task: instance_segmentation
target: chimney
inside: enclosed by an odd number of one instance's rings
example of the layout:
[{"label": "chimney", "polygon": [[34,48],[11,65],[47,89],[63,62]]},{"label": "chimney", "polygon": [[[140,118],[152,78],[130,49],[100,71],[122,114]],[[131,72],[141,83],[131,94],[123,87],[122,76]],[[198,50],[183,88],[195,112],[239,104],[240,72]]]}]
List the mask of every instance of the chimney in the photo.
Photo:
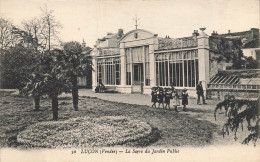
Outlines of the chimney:
[{"label": "chimney", "polygon": [[212,31],[211,36],[214,36],[218,34],[216,33],[214,29],[213,32]]},{"label": "chimney", "polygon": [[86,43],[83,38],[82,47],[85,48],[86,47]]},{"label": "chimney", "polygon": [[193,30],[195,31],[191,34],[194,36],[198,36],[199,35],[198,30]]},{"label": "chimney", "polygon": [[123,29],[118,29],[117,37],[119,37],[119,38],[123,36]]},{"label": "chimney", "polygon": [[114,34],[109,32],[108,31],[107,36]]},{"label": "chimney", "polygon": [[96,42],[96,45],[100,44],[100,40],[99,38]]}]

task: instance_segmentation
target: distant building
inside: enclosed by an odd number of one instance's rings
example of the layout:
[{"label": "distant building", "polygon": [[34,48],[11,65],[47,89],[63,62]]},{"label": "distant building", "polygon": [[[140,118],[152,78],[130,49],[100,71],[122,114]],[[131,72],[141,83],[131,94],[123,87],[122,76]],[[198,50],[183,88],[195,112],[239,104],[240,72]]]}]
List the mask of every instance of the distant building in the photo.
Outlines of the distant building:
[{"label": "distant building", "polygon": [[[92,88],[92,73],[91,68],[89,72],[87,72],[87,76],[81,76],[77,78],[77,83],[79,87],[86,88]],[[86,47],[86,42],[84,40],[84,38],[81,47],[82,45],[82,52],[84,55],[89,56],[90,61],[92,59],[90,53],[91,55],[92,48],[91,48],[87,46]]]},{"label": "distant building", "polygon": [[151,87],[158,86],[167,87],[172,85],[177,89],[188,89],[190,96],[196,96],[196,86],[199,81],[203,81],[203,86],[205,90],[211,78],[217,74],[219,70],[225,70],[227,66],[233,65],[226,60],[218,61],[214,58],[219,58],[221,54],[218,50],[219,46],[224,42],[229,46],[229,50],[233,50],[235,41],[233,41],[239,39],[243,40],[243,47],[247,45],[254,40],[259,39],[259,29],[251,29],[250,32],[241,32],[244,36],[230,33],[220,35],[214,32],[210,37],[204,32],[205,28],[201,28],[200,34],[196,29],[189,37],[176,38],[174,39],[167,36],[164,38],[160,37],[156,34],[142,29],[135,29],[124,34],[122,29],[119,29],[117,33],[108,33],[103,39],[98,39],[92,53],[92,62],[94,70],[92,76],[92,89],[94,90],[97,85],[102,82],[107,87],[112,87],[117,91],[123,93],[137,93],[150,94],[151,90]]},{"label": "distant building", "polygon": [[257,51],[260,51],[260,47],[255,47],[257,48],[244,48],[242,49],[244,56],[251,57],[256,60],[257,58]]},{"label": "distant building", "polygon": [[257,52],[255,52],[260,50],[260,42],[259,33],[259,29],[255,28],[251,28],[250,30],[241,32],[237,32],[231,33],[230,29],[229,31],[228,29],[228,33],[224,34],[217,34],[214,30],[213,32],[211,35],[211,36],[215,36],[227,38],[234,39],[240,39],[242,43],[242,49],[244,56],[251,57],[255,59],[256,59],[256,56]]}]

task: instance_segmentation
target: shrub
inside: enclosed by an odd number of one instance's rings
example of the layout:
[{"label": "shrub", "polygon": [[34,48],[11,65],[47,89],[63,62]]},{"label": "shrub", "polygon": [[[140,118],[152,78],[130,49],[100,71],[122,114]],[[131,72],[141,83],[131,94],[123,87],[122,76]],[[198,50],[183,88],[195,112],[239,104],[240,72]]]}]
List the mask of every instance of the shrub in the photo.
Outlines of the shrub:
[{"label": "shrub", "polygon": [[105,116],[100,118],[80,117],[68,120],[62,121],[52,121],[37,123],[28,127],[27,129],[18,134],[17,139],[18,142],[36,147],[59,148],[81,147],[106,146],[121,145],[128,142],[135,141],[139,139],[147,136],[151,133],[152,129],[147,123],[136,120],[131,120],[128,118],[121,116]]}]

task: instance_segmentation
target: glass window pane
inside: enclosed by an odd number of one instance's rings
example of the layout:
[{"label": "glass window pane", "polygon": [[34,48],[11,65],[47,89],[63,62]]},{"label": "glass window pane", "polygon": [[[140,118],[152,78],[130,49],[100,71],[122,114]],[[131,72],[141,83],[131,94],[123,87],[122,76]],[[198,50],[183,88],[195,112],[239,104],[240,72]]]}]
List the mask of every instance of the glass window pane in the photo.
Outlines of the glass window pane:
[{"label": "glass window pane", "polygon": [[187,60],[184,60],[184,86],[187,87],[188,87],[187,76]]}]

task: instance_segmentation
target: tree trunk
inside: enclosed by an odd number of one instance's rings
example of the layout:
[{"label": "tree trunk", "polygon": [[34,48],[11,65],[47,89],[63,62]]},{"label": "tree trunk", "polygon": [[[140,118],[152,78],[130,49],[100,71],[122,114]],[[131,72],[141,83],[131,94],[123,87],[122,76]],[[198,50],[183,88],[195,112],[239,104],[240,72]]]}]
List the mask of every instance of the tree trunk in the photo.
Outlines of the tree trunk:
[{"label": "tree trunk", "polygon": [[72,79],[72,92],[73,102],[73,106],[75,111],[78,111],[78,93],[77,80],[77,76],[73,76]]},{"label": "tree trunk", "polygon": [[40,96],[34,96],[35,110],[35,111],[39,111],[40,105]]},{"label": "tree trunk", "polygon": [[58,120],[58,95],[53,95],[52,98],[52,104],[53,116],[53,120],[56,120],[54,121]]},{"label": "tree trunk", "polygon": [[50,20],[48,18],[48,35],[49,43],[48,41],[49,51],[50,51],[51,46],[50,48],[50,43],[51,39],[50,41],[51,37],[51,34],[50,36],[51,32],[50,21],[49,23]]}]

